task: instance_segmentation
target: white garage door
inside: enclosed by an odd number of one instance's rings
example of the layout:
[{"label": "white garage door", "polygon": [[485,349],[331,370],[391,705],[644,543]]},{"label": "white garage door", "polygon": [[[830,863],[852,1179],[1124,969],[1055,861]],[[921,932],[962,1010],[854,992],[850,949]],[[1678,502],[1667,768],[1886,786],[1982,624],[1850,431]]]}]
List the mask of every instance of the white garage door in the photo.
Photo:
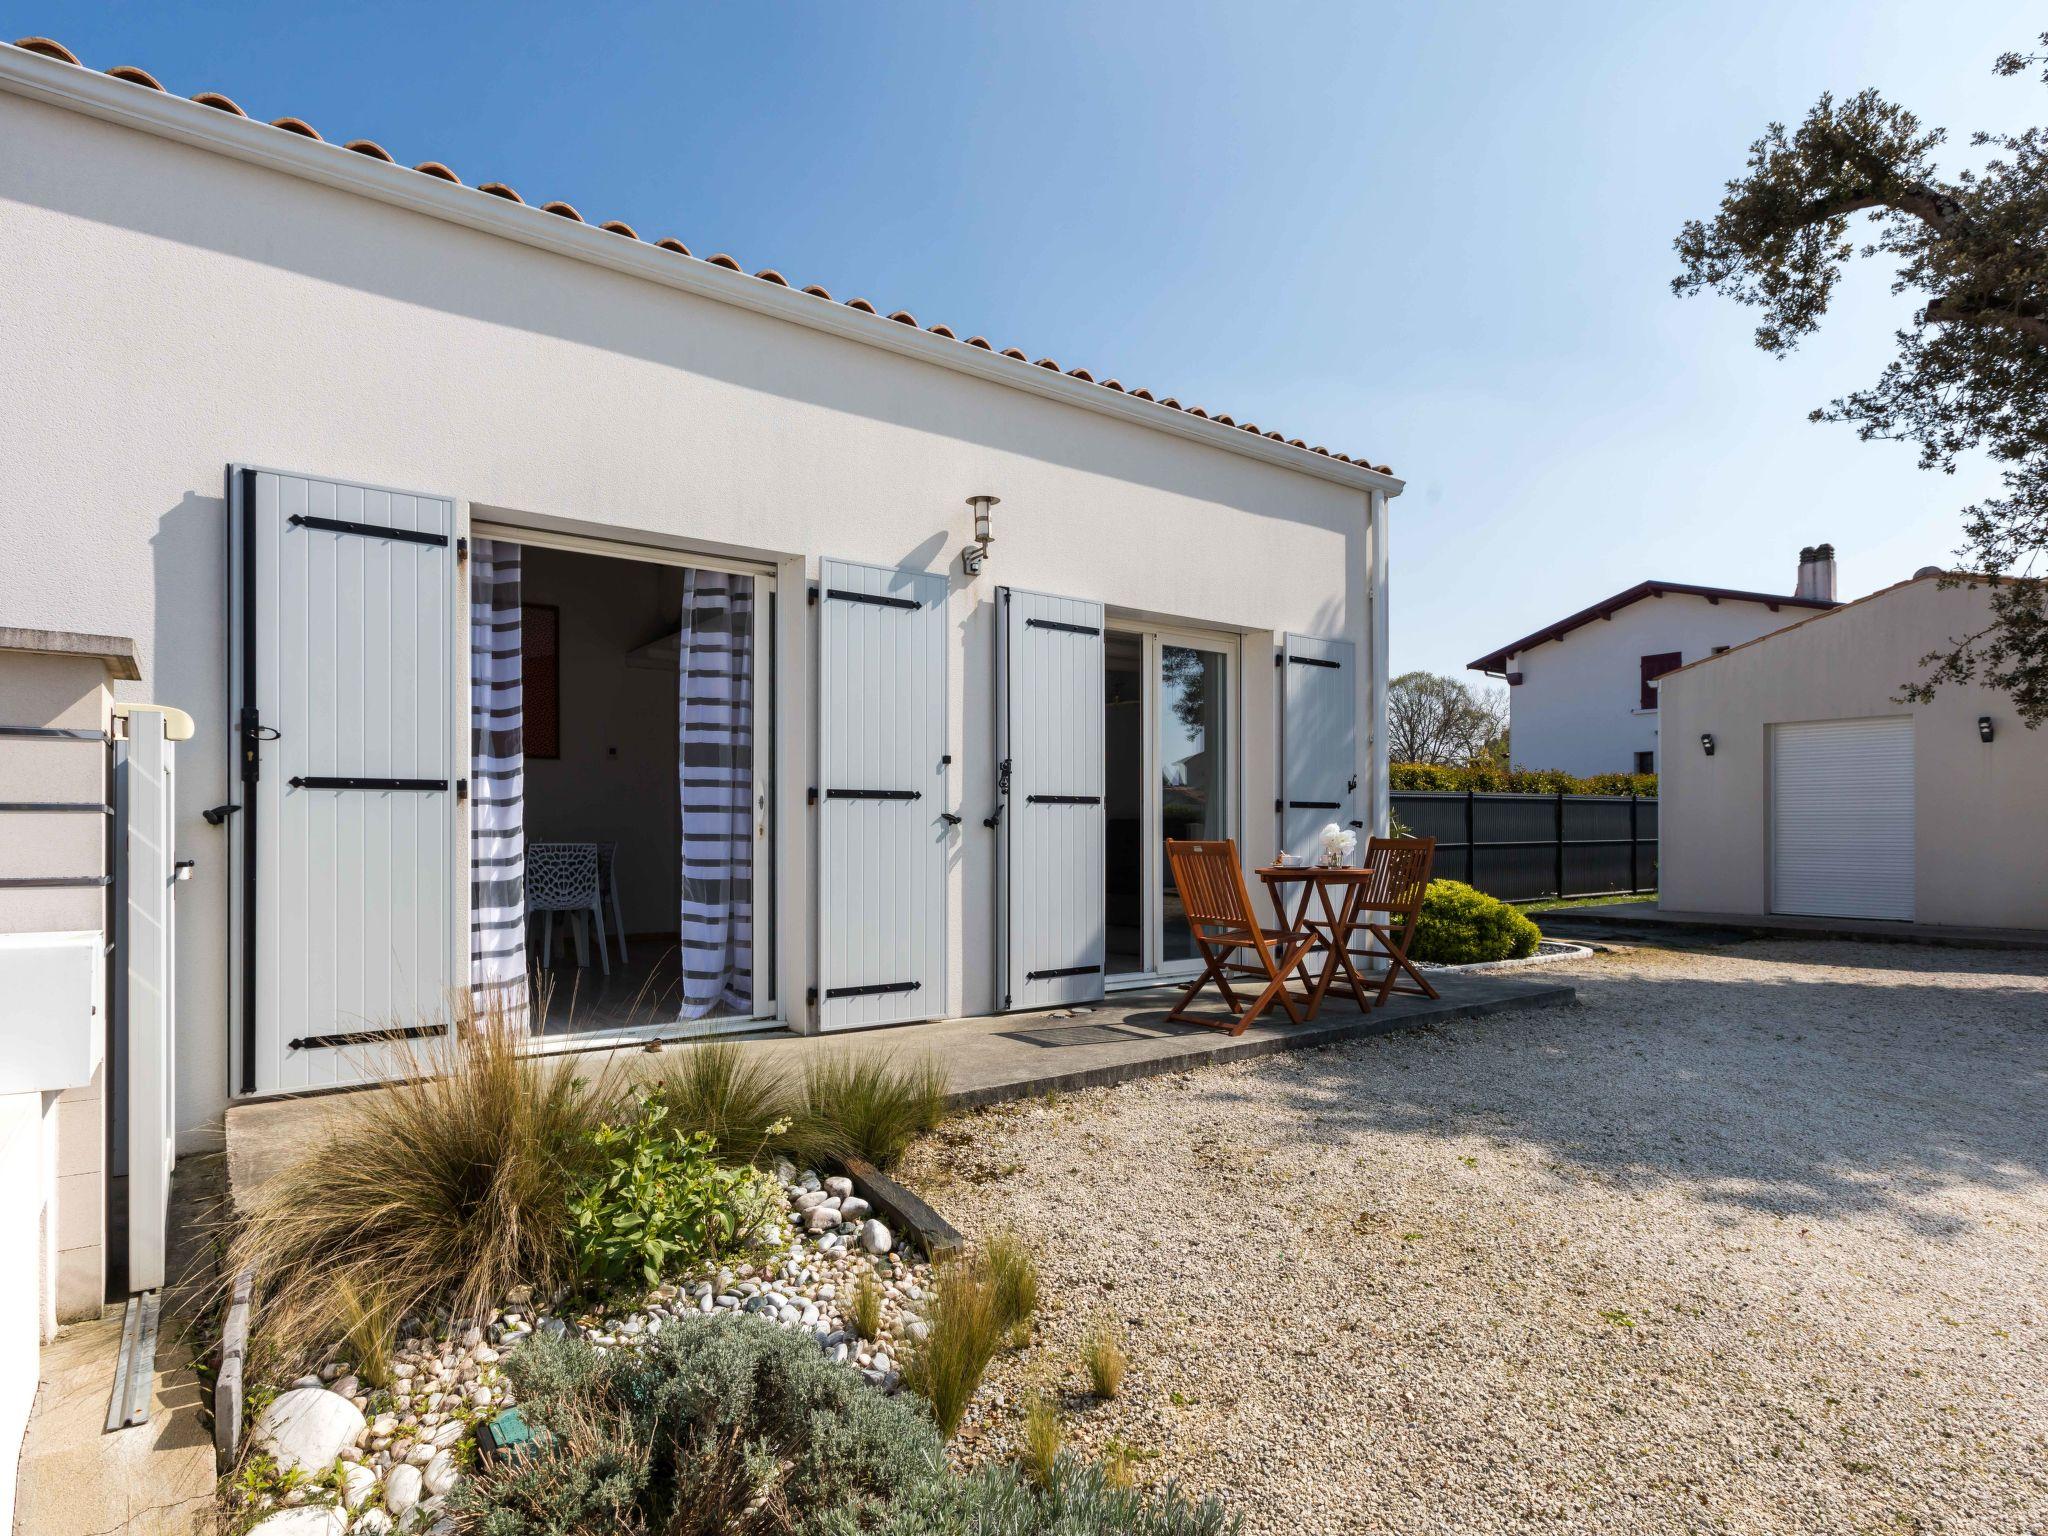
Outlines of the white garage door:
[{"label": "white garage door", "polygon": [[1911,718],[1880,718],[1775,726],[1772,731],[1773,835],[1773,909],[1777,913],[1910,920],[1914,915],[1914,744]]}]

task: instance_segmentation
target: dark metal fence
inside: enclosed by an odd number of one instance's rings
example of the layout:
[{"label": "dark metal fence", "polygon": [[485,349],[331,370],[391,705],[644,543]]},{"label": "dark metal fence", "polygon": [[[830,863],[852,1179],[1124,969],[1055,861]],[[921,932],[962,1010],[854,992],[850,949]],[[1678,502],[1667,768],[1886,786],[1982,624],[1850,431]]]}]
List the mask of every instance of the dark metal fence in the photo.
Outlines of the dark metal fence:
[{"label": "dark metal fence", "polygon": [[1391,797],[1393,813],[1415,835],[1437,838],[1435,876],[1463,881],[1507,901],[1654,891],[1657,887],[1658,800],[1633,796],[1464,792],[1394,792]]}]

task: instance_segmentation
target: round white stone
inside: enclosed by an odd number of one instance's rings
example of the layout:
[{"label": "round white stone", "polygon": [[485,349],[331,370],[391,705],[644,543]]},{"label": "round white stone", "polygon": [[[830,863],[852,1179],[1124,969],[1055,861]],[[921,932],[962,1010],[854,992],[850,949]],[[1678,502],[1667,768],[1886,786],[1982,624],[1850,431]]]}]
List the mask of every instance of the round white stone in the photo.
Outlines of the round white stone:
[{"label": "round white stone", "polygon": [[252,1432],[257,1446],[271,1455],[282,1471],[298,1470],[308,1477],[325,1473],[335,1462],[344,1447],[354,1444],[366,1428],[365,1416],[349,1399],[320,1387],[295,1388],[280,1395],[263,1410]]},{"label": "round white stone", "polygon": [[341,1536],[347,1525],[346,1517],[340,1509],[332,1505],[316,1506],[307,1505],[281,1510],[266,1517],[250,1529],[249,1536]]},{"label": "round white stone", "polygon": [[386,1509],[394,1516],[402,1516],[416,1505],[421,1497],[422,1477],[419,1467],[408,1464],[402,1464],[392,1469],[386,1481],[384,1501]]},{"label": "round white stone", "polygon": [[893,1246],[893,1237],[888,1227],[876,1219],[868,1219],[860,1231],[860,1242],[868,1252],[878,1255],[888,1253]]}]

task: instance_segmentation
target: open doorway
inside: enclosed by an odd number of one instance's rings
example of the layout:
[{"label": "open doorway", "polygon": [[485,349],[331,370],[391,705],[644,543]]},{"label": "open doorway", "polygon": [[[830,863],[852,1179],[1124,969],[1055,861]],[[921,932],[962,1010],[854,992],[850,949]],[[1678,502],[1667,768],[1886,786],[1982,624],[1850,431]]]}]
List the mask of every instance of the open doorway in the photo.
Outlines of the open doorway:
[{"label": "open doorway", "polygon": [[1197,954],[1163,853],[1166,839],[1224,839],[1235,835],[1233,690],[1237,647],[1233,637],[1155,630],[1111,630],[1105,638],[1105,975],[1114,980],[1184,973],[1197,964]]},{"label": "open doorway", "polygon": [[509,1003],[531,1035],[549,1040],[670,1031],[681,1025],[756,1018],[769,1006],[756,942],[757,878],[765,884],[767,794],[756,768],[756,683],[765,635],[764,581],[750,574],[536,542],[478,537],[472,559],[472,987]]}]

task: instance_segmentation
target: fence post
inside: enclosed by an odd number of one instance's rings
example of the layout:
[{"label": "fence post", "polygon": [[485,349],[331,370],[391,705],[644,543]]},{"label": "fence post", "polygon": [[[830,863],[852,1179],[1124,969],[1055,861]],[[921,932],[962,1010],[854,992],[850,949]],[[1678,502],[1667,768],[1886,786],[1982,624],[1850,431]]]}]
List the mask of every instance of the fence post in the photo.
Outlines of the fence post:
[{"label": "fence post", "polygon": [[1560,898],[1564,897],[1565,873],[1564,806],[1565,797],[1563,791],[1558,791],[1555,798],[1555,894]]},{"label": "fence post", "polygon": [[1468,787],[1465,799],[1466,884],[1476,886],[1475,809],[1475,792]]},{"label": "fence post", "polygon": [[1630,867],[1630,894],[1636,894],[1640,888],[1638,854],[1638,795],[1632,789],[1630,793],[1629,818],[1630,836],[1629,845]]}]

